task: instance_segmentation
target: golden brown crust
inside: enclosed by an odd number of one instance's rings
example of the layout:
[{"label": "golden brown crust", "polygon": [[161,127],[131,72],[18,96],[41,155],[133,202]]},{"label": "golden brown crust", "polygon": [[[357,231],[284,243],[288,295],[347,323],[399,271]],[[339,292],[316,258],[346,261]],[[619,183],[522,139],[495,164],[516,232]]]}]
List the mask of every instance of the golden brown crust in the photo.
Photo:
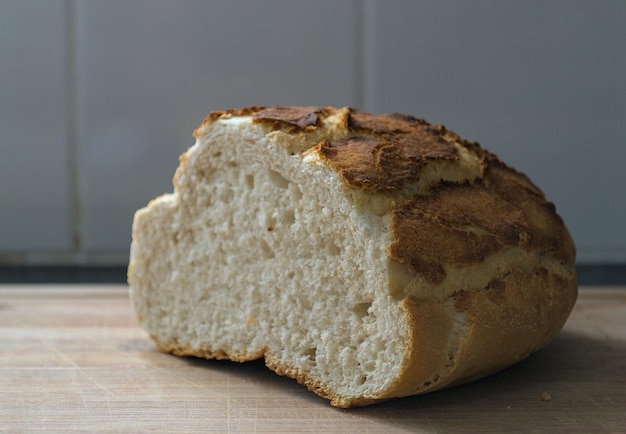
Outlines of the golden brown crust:
[{"label": "golden brown crust", "polygon": [[530,228],[522,211],[516,207],[500,199],[497,195],[480,185],[460,184],[442,185],[425,195],[418,195],[395,208],[392,217],[392,232],[395,236],[389,248],[390,256],[406,264],[412,272],[420,274],[433,284],[440,284],[446,276],[444,264],[452,264],[462,266],[472,266],[484,261],[486,257],[508,246],[524,247],[528,242]]},{"label": "golden brown crust", "polygon": [[573,266],[575,255],[574,244],[562,220],[555,212],[554,205],[547,201],[541,191],[524,175],[508,167],[490,153],[483,161],[485,175],[483,180],[472,184],[442,184],[427,194],[419,195],[401,204],[393,210],[391,227],[394,239],[389,248],[390,256],[405,264],[412,272],[422,275],[429,283],[440,284],[446,277],[445,264],[465,267],[477,264],[506,247],[518,247],[530,252],[548,252],[555,255],[564,265]]},{"label": "golden brown crust", "polygon": [[373,191],[399,191],[407,184],[419,180],[421,168],[431,160],[458,160],[457,150],[453,142],[446,140],[442,134],[442,130],[414,117],[396,114],[374,115],[349,108],[344,111],[343,124],[353,135],[349,138],[332,141],[325,140],[317,146],[318,154],[326,163],[337,171],[348,185]]},{"label": "golden brown crust", "polygon": [[338,140],[333,142],[325,141],[318,145],[318,152],[324,161],[338,172],[347,184],[373,191],[396,191],[402,189],[406,184],[419,180],[421,170],[428,160],[441,159],[453,159],[457,158],[456,150],[452,144],[444,141],[433,141],[427,134],[428,140],[422,140],[414,134],[404,136],[392,136],[388,138],[367,136],[361,136]]},{"label": "golden brown crust", "polygon": [[533,270],[527,271],[516,269],[481,291],[459,291],[452,297],[454,310],[466,316],[468,324],[464,338],[456,356],[457,364],[452,374],[451,384],[470,381],[484,376],[520,361],[550,342],[564,324],[575,302],[577,294],[577,281],[575,275],[567,277],[552,273],[538,264]]},{"label": "golden brown crust", "polygon": [[527,228],[530,234],[528,249],[542,250],[555,255],[563,264],[570,265],[574,264],[576,252],[573,241],[563,221],[557,213],[554,205],[546,199],[542,191],[531,182],[527,176],[506,165],[491,154],[486,159],[485,182],[488,188],[494,192],[503,200],[519,209],[523,213],[528,224]]},{"label": "golden brown crust", "polygon": [[317,127],[323,117],[327,116],[328,113],[327,109],[316,107],[291,107],[277,106],[257,112],[252,118],[254,122],[265,123],[270,125],[277,129],[287,128],[291,132],[311,129]]},{"label": "golden brown crust", "polygon": [[345,112],[343,122],[346,128],[353,131],[361,131],[383,136],[410,134],[421,128],[419,127],[433,128],[425,120],[416,118],[412,116],[394,113],[378,115],[369,113],[348,107]]},{"label": "golden brown crust", "polygon": [[409,351],[403,371],[397,379],[395,385],[388,393],[389,397],[414,395],[476,380],[523,360],[550,342],[562,327],[575,303],[577,294],[577,283],[575,275],[568,278],[551,273],[539,265],[529,272],[515,270],[500,278],[496,278],[484,289],[477,291],[460,290],[454,293],[445,304],[432,299],[424,300],[410,296],[404,299],[403,306],[407,313],[407,328],[411,331],[407,344]]}]

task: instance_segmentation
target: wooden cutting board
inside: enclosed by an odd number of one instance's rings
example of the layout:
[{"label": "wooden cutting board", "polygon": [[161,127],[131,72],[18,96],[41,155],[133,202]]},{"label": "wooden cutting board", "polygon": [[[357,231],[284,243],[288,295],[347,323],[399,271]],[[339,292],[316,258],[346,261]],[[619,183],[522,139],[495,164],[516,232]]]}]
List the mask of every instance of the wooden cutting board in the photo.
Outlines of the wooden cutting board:
[{"label": "wooden cutting board", "polygon": [[146,432],[361,432],[626,432],[626,288],[586,288],[581,290],[578,304],[561,334],[548,347],[516,366],[479,382],[431,394],[392,401],[361,409],[343,410],[333,408],[292,380],[275,375],[260,362],[244,364],[181,358],[159,353],[134,319],[125,286],[0,286],[0,432],[60,432],[83,431]]}]

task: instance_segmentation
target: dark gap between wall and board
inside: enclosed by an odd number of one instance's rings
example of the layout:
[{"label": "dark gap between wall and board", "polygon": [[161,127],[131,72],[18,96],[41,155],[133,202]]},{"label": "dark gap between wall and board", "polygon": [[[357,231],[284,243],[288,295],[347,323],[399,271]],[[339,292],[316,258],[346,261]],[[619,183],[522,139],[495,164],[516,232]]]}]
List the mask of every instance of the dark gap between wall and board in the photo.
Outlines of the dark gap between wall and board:
[{"label": "dark gap between wall and board", "polygon": [[126,283],[127,265],[89,266],[68,266],[34,265],[6,265],[0,267],[0,284],[87,284],[91,283],[100,284],[122,284]]},{"label": "dark gap between wall and board", "polygon": [[[72,284],[86,284],[90,283],[103,284],[126,284],[127,265],[87,266],[5,265],[0,267],[0,284],[58,284],[63,283]],[[613,286],[626,285],[626,263],[624,264],[581,264],[576,266],[580,286]]]}]

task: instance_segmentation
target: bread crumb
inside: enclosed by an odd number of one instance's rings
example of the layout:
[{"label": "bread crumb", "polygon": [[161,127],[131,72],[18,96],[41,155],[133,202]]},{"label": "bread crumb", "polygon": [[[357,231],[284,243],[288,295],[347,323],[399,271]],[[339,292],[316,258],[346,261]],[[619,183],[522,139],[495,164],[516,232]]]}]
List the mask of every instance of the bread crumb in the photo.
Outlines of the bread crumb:
[{"label": "bread crumb", "polygon": [[541,399],[546,402],[551,401],[552,397],[551,396],[547,391],[543,391],[541,395]]}]

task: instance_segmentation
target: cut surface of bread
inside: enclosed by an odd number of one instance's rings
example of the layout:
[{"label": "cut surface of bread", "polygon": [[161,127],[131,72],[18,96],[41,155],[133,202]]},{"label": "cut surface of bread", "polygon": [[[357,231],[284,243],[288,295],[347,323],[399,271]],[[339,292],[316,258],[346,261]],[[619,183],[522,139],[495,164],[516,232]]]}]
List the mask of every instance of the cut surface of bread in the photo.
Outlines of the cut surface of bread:
[{"label": "cut surface of bread", "polygon": [[504,164],[495,155],[445,129],[407,115],[375,115],[347,107],[251,107],[211,113],[195,132],[196,142],[182,157],[174,178],[174,192],[157,198],[135,213],[128,277],[132,303],[141,324],[161,350],[183,356],[249,361],[260,358],[276,373],[292,377],[338,407],[362,406],[388,399],[423,393],[478,379],[518,362],[549,343],[564,324],[576,300],[575,245],[554,207],[526,176]]}]

